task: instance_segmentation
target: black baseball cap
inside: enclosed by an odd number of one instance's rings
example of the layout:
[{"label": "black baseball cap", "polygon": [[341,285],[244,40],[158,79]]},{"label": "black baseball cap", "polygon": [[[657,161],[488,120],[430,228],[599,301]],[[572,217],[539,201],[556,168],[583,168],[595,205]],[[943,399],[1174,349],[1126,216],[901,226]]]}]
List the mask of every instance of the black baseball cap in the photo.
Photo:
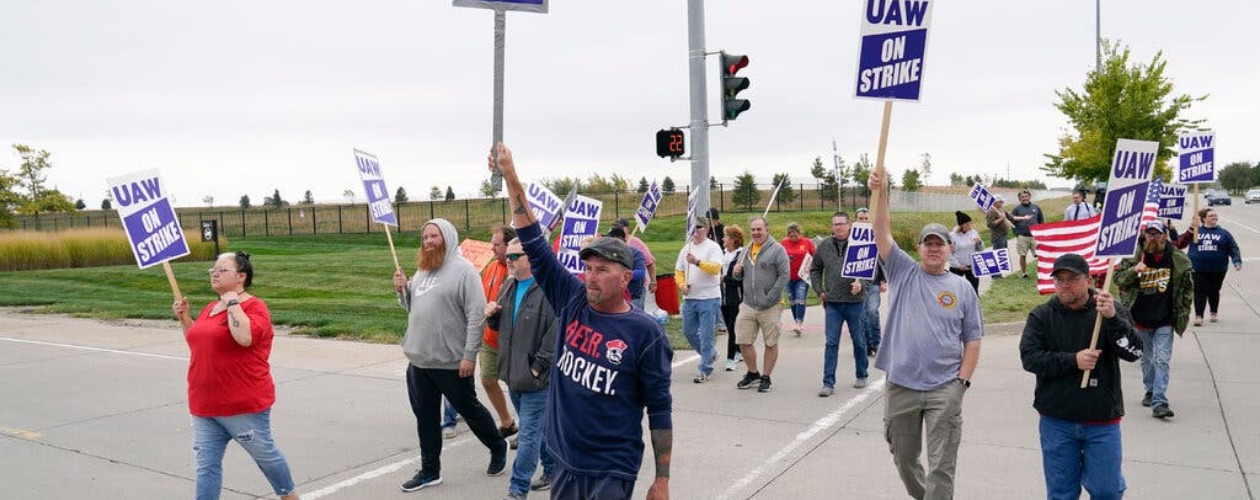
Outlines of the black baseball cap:
[{"label": "black baseball cap", "polygon": [[618,238],[611,237],[598,238],[579,252],[579,256],[583,261],[592,256],[597,256],[622,265],[629,270],[634,270],[634,263],[630,247],[625,242]]},{"label": "black baseball cap", "polygon": [[1089,273],[1089,265],[1083,257],[1077,254],[1068,253],[1060,256],[1054,261],[1052,275],[1061,270],[1067,270],[1079,275],[1084,275]]}]

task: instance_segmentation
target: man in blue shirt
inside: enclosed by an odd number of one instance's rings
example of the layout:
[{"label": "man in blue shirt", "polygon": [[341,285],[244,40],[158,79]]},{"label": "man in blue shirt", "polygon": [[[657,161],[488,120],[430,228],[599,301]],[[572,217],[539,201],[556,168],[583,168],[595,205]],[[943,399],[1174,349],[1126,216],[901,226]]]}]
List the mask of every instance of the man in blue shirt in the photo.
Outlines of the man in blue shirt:
[{"label": "man in blue shirt", "polygon": [[633,308],[624,296],[634,265],[629,245],[616,238],[599,238],[579,253],[585,268],[585,284],[566,271],[548,245],[528,205],[509,148],[498,143],[497,154],[487,158],[491,170],[502,172],[519,238],[541,291],[555,312],[558,331],[544,426],[545,444],[556,463],[552,484],[552,499],[630,499],[643,456],[642,419],[646,409],[656,466],[655,477],[646,495],[649,500],[668,500],[672,436],[671,362],[673,354],[663,330],[650,315]]}]

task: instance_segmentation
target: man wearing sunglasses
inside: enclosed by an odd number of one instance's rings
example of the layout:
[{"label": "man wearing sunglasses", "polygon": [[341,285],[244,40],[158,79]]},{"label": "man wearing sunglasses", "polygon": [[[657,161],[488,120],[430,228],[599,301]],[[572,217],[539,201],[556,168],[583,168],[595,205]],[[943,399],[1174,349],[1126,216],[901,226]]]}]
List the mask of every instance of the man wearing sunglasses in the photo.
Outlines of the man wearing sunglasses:
[{"label": "man wearing sunglasses", "polygon": [[1180,337],[1188,326],[1191,305],[1194,297],[1191,262],[1187,256],[1170,242],[1162,222],[1155,220],[1146,225],[1137,256],[1122,260],[1114,274],[1120,295],[1120,301],[1132,314],[1135,329],[1145,347],[1142,361],[1143,383],[1145,391],[1141,406],[1151,407],[1153,417],[1164,419],[1174,416],[1166,394],[1169,381],[1169,371],[1174,332]]}]

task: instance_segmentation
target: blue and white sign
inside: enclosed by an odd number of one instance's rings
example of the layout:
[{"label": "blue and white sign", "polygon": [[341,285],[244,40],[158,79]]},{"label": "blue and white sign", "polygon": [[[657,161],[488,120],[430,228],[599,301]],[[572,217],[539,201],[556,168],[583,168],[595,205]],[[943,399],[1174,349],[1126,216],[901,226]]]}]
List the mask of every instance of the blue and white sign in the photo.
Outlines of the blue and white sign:
[{"label": "blue and white sign", "polygon": [[364,187],[371,217],[376,222],[397,227],[397,222],[388,190],[381,174],[379,161],[374,155],[355,149],[354,152],[356,167]]},{"label": "blue and white sign", "polygon": [[1178,184],[1186,184],[1211,183],[1217,181],[1217,174],[1214,162],[1214,141],[1215,135],[1212,131],[1181,135],[1178,140],[1179,152]]},{"label": "blue and white sign", "polygon": [[454,0],[453,5],[457,7],[466,7],[479,8],[509,11],[507,10],[541,13],[548,13],[548,0]]},{"label": "blue and white sign", "polygon": [[886,100],[918,101],[920,97],[925,52],[931,17],[933,0],[864,0],[861,27],[861,39],[855,95],[860,98],[872,98]]},{"label": "blue and white sign", "polygon": [[691,241],[696,229],[696,212],[697,202],[696,197],[700,190],[696,189],[691,191],[687,203],[687,224],[685,241]]},{"label": "blue and white sign", "polygon": [[649,189],[645,193],[640,205],[636,211],[635,215],[636,223],[636,229],[639,233],[645,231],[648,224],[653,217],[656,210],[663,195],[660,188],[654,180]]},{"label": "blue and white sign", "polygon": [[1153,175],[1159,146],[1157,142],[1119,139],[1111,167],[1107,195],[1104,202],[1095,253],[1095,257],[1125,257],[1133,255],[1137,244],[1141,219]]},{"label": "blue and white sign", "polygon": [[1180,186],[1168,184],[1163,184],[1161,179],[1157,177],[1152,183],[1152,189],[1159,188],[1159,201],[1158,216],[1162,218],[1170,218],[1181,219],[1184,215],[1185,201],[1187,188],[1184,186]]},{"label": "blue and white sign", "polygon": [[156,169],[129,175],[108,179],[109,189],[127,235],[138,265],[142,269],[187,255],[190,251],[177,216],[168,198],[160,174]]},{"label": "blue and white sign", "polygon": [[988,212],[991,208],[995,201],[994,196],[982,185],[976,182],[969,194],[969,198],[976,202],[982,211]]},{"label": "blue and white sign", "polygon": [[538,183],[531,182],[526,189],[527,200],[535,218],[543,228],[553,227],[556,218],[561,216],[563,204],[562,200],[545,186]]},{"label": "blue and white sign", "polygon": [[570,272],[575,274],[584,272],[584,266],[579,257],[582,240],[588,237],[599,235],[598,228],[602,206],[602,202],[593,198],[577,195],[574,200],[567,208],[564,219],[558,256],[561,261]]},{"label": "blue and white sign", "polygon": [[869,223],[857,222],[851,226],[841,277],[860,279],[874,280],[878,258],[878,251],[874,236],[873,226]]},{"label": "blue and white sign", "polygon": [[973,253],[971,257],[973,274],[978,277],[989,275],[998,275],[1011,272],[1011,266],[1008,249],[1004,249],[989,250]]}]

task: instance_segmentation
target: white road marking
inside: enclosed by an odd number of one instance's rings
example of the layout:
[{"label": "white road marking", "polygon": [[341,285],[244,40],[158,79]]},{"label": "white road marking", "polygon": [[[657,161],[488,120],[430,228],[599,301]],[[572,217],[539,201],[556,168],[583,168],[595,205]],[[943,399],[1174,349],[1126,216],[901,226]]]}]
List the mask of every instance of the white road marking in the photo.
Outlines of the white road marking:
[{"label": "white road marking", "polygon": [[681,360],[677,360],[672,363],[671,368],[677,368],[695,361],[699,360],[700,356],[698,354],[694,354]]},{"label": "white road marking", "polygon": [[885,391],[885,380],[882,378],[873,382],[862,392],[846,402],[831,413],[817,420],[806,430],[798,434],[794,440],[766,460],[718,496],[716,500],[728,500],[741,490],[748,486],[773,466],[780,462],[819,433],[835,425],[845,413],[869,399]]},{"label": "white road marking", "polygon": [[[341,490],[384,475],[396,472],[418,462],[420,458],[416,457],[389,464],[314,491],[300,494],[301,498],[308,500],[312,500],[329,496]],[[471,436],[464,437],[443,445],[443,449],[459,447],[473,440]]]},{"label": "white road marking", "polygon": [[102,348],[70,344],[57,343],[31,340],[0,337],[0,341],[4,341],[37,345],[67,348],[99,352],[157,358],[187,361],[188,357],[173,356],[133,351],[119,350]]},{"label": "white road marking", "polygon": [[1228,223],[1232,226],[1238,226],[1249,230],[1254,233],[1260,234],[1260,230],[1247,225],[1235,220],[1221,216],[1220,219]]}]

